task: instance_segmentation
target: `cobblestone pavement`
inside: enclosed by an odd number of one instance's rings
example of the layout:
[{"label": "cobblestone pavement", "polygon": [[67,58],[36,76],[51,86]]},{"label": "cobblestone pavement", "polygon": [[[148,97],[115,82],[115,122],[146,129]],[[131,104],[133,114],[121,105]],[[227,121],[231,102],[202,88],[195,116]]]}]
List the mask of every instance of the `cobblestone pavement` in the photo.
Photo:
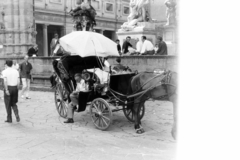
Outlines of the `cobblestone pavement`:
[{"label": "cobblestone pavement", "polygon": [[12,124],[5,123],[6,115],[5,107],[2,99],[0,99],[0,160],[36,160],[40,159],[47,160],[129,160],[170,160],[175,159],[176,147],[176,143],[170,133],[173,121],[172,110],[172,103],[164,101],[146,102],[146,110],[145,115],[142,120],[142,124],[146,132],[141,135],[137,135],[133,128],[133,124],[129,122],[121,111],[113,113],[113,120],[112,124],[107,131],[103,131],[96,129],[91,119],[88,109],[83,112],[74,114],[75,124],[63,124],[64,119],[59,116],[55,108],[53,92],[30,92],[32,99],[28,100],[20,99],[18,105],[21,121],[17,123],[14,115]]}]

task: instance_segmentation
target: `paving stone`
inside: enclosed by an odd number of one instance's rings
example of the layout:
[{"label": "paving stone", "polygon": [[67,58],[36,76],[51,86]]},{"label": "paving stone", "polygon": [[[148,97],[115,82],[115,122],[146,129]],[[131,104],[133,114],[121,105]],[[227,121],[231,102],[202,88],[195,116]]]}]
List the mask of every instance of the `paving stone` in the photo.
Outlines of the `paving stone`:
[{"label": "paving stone", "polygon": [[127,120],[122,111],[114,112],[112,119],[112,124],[107,131],[102,131],[97,129],[92,122],[88,109],[85,111],[74,115],[75,124],[63,124],[64,119],[59,116],[55,106],[53,92],[47,92],[31,91],[29,95],[33,98],[29,100],[19,99],[18,106],[21,120],[18,124],[13,114],[13,124],[3,123],[6,117],[6,113],[4,103],[0,98],[0,159],[7,160],[36,160],[40,159],[47,160],[95,160],[156,160],[172,160],[175,158],[176,146],[176,142],[171,136],[171,130],[173,122],[172,105],[170,102],[162,101],[149,101],[145,103],[146,109],[145,115],[142,120],[142,125],[146,132],[141,135],[136,134],[134,130],[134,124]]}]

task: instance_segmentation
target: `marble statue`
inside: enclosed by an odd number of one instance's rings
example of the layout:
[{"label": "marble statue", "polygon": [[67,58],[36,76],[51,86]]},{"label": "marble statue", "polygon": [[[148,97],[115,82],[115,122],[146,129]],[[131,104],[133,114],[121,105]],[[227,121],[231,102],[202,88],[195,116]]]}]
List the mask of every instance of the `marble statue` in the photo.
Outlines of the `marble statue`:
[{"label": "marble statue", "polygon": [[176,15],[176,3],[172,1],[174,0],[166,0],[164,4],[166,5],[167,9],[166,8],[166,13],[167,21],[166,26],[173,25],[177,24],[176,23],[176,17],[175,19]]},{"label": "marble statue", "polygon": [[148,20],[147,17],[147,13],[145,8],[146,6],[149,2],[149,0],[130,0],[129,7],[130,5],[130,13],[127,19],[128,21],[124,23],[121,27],[123,30],[131,30],[136,27],[137,23],[140,22],[144,22]]}]

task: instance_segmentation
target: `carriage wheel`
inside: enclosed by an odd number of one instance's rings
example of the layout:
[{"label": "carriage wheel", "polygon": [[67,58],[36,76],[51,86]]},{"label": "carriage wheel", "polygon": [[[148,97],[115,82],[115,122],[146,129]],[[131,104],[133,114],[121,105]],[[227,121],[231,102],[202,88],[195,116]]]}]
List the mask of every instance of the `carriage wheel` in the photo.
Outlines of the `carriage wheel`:
[{"label": "carriage wheel", "polygon": [[112,119],[112,113],[111,109],[109,105],[105,100],[101,98],[96,98],[98,99],[93,100],[90,107],[90,111],[92,119],[93,122],[96,127],[101,130],[105,130],[110,126]]},{"label": "carriage wheel", "polygon": [[[132,109],[131,108],[127,108],[127,106],[123,106],[123,110],[124,114],[129,121],[134,122],[134,117],[133,116]],[[140,121],[142,119],[145,113],[145,106],[146,105],[142,104],[140,110]]]},{"label": "carriage wheel", "polygon": [[68,100],[68,96],[66,90],[62,84],[58,84],[56,85],[55,94],[55,102],[56,108],[58,112],[61,117],[66,118],[67,116]]}]

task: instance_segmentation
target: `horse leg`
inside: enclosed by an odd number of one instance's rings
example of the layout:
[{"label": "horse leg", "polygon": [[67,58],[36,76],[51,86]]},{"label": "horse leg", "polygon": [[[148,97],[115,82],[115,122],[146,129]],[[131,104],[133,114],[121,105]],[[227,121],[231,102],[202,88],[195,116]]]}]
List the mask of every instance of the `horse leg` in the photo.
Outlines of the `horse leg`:
[{"label": "horse leg", "polygon": [[134,105],[132,109],[133,116],[134,120],[134,127],[136,131],[136,133],[141,134],[142,133],[140,125],[139,121],[140,123],[139,116],[139,109],[140,103],[139,102],[141,101],[137,100],[134,100]]},{"label": "horse leg", "polygon": [[136,133],[141,134],[145,132],[142,126],[141,127],[141,122],[140,115],[141,107],[145,102],[146,101],[142,102],[143,101],[142,97],[140,100],[134,101],[135,103],[133,108],[133,112],[132,110],[134,117],[135,127]]},{"label": "horse leg", "polygon": [[173,138],[176,139],[177,135],[177,95],[176,94],[172,95],[170,98],[169,96],[169,100],[173,103],[173,115],[174,121],[171,133]]},{"label": "horse leg", "polygon": [[139,119],[138,123],[142,134],[143,133],[145,132],[141,124],[140,114],[141,110],[141,107],[144,106],[145,100],[143,103],[142,101],[139,105],[138,110],[137,114],[138,112],[138,121]]}]

